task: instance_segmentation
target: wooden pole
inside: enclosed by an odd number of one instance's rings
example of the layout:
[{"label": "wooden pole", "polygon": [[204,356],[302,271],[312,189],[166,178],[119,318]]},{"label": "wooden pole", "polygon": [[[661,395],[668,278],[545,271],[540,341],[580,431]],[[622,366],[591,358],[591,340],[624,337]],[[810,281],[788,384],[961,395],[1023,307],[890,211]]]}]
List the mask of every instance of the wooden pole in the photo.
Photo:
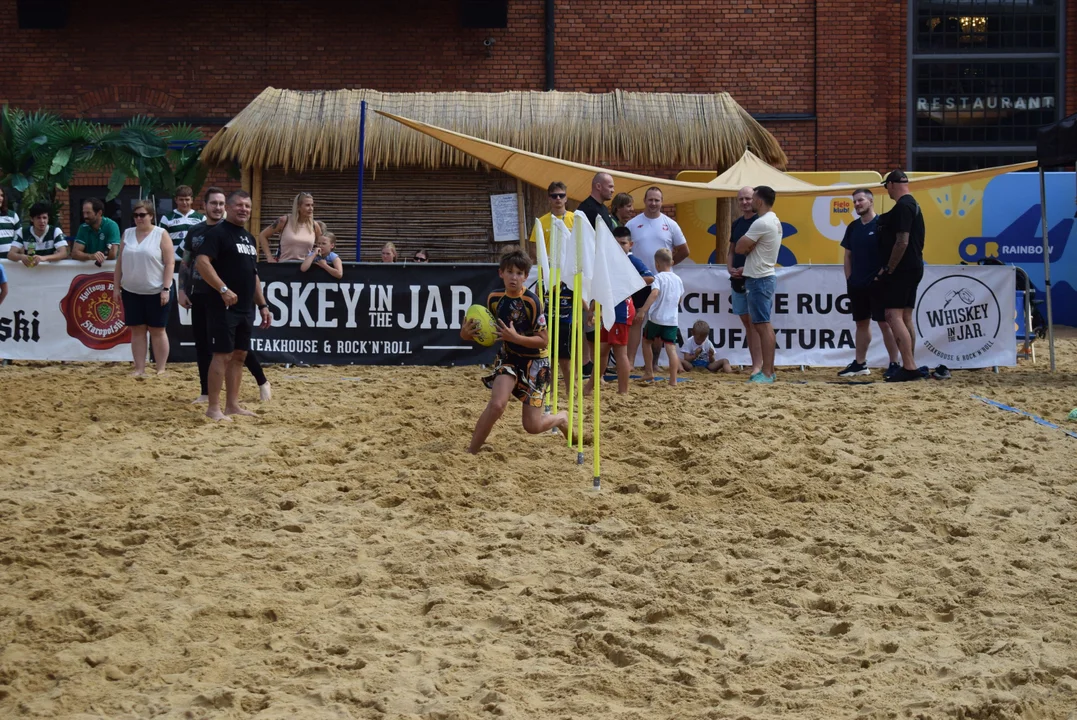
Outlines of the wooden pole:
[{"label": "wooden pole", "polygon": [[[241,170],[241,189],[251,194],[252,184],[252,172],[250,167],[243,167]],[[251,218],[249,218],[245,228],[250,232],[252,224]]]},{"label": "wooden pole", "polygon": [[518,216],[519,230],[520,246],[522,250],[530,255],[528,244],[528,238],[526,232],[526,223],[524,197],[524,184],[518,177],[516,180],[516,189],[518,205]]},{"label": "wooden pole", "polygon": [[263,172],[261,167],[254,167],[252,170],[251,187],[252,210],[250,218],[251,232],[257,234],[262,228],[261,220],[262,200],[262,178]]},{"label": "wooden pole", "polygon": [[[716,205],[715,260],[716,264],[725,264],[728,252],[730,233],[732,221],[732,200],[727,198],[716,198]],[[727,170],[728,166],[718,165],[716,174],[720,175]]]}]

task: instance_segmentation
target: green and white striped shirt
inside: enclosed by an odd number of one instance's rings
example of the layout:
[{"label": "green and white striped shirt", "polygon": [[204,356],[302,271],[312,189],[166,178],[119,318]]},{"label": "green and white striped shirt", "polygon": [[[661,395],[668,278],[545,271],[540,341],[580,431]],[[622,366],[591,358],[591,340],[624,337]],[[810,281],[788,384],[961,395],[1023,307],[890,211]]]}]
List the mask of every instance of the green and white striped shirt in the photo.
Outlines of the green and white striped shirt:
[{"label": "green and white striped shirt", "polygon": [[185,247],[184,241],[187,233],[191,228],[205,220],[205,216],[194,210],[189,211],[187,215],[183,215],[177,209],[159,219],[159,225],[168,233],[172,240],[177,259],[182,260]]},{"label": "green and white striped shirt", "polygon": [[19,218],[14,212],[9,210],[7,214],[0,216],[0,259],[6,259],[10,250],[13,237],[20,224]]}]

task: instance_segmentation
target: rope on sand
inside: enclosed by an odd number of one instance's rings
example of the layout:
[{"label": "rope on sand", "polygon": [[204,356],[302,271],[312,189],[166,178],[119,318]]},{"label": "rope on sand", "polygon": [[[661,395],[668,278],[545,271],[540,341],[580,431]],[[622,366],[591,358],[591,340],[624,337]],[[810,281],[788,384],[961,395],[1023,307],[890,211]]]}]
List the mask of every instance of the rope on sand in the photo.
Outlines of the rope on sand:
[{"label": "rope on sand", "polygon": [[1001,410],[1014,413],[1031,419],[1038,424],[1047,427],[1061,430],[1070,437],[1077,438],[1077,433],[1062,428],[1058,425],[1040,417],[1025,411],[973,393],[971,397]]}]

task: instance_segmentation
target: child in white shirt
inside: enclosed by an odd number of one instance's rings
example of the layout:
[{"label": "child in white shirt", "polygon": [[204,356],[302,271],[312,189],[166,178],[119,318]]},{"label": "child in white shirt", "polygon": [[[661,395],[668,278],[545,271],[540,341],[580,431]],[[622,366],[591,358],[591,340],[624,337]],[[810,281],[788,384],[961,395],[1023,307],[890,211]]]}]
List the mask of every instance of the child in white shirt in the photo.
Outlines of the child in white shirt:
[{"label": "child in white shirt", "polygon": [[681,350],[681,369],[686,372],[690,372],[695,368],[707,369],[711,372],[719,372],[730,373],[734,371],[728,359],[722,358],[716,358],[716,350],[709,337],[710,328],[707,322],[703,320],[698,320],[693,324],[690,336],[685,342]]},{"label": "child in white shirt", "polygon": [[643,347],[645,366],[643,380],[648,381],[654,380],[654,343],[663,343],[669,363],[669,384],[675,387],[677,383],[677,374],[681,367],[677,344],[676,345],[679,302],[684,290],[683,284],[680,278],[672,272],[672,252],[666,248],[660,248],[654,255],[656,274],[651,293],[644,306],[643,312],[649,311],[643,333],[645,340]]}]

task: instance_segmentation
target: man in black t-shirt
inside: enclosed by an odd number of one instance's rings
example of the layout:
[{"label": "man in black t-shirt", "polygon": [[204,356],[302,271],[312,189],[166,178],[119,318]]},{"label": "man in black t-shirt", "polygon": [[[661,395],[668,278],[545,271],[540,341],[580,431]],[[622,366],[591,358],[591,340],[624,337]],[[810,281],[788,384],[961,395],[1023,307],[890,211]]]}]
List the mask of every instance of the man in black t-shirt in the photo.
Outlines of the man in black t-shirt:
[{"label": "man in black t-shirt", "polygon": [[612,232],[614,228],[614,222],[605,204],[613,198],[614,192],[614,180],[609,173],[600,172],[593,177],[591,195],[580,204],[577,209],[585,214],[593,228],[597,217],[601,217]]},{"label": "man in black t-shirt", "polygon": [[[244,191],[235,191],[227,199],[225,221],[213,226],[206,234],[198,250],[196,269],[208,287],[206,314],[210,345],[213,354],[208,377],[208,407],[206,415],[215,420],[230,420],[230,415],[255,415],[239,406],[238,400],[244,362],[251,345],[251,336],[254,322],[252,305],[256,304],[261,314],[261,328],[269,328],[271,317],[262,292],[257,272],[257,242],[243,226],[249,218],[251,210],[250,195]],[[223,384],[226,388],[226,401],[223,413],[220,407],[220,391]]]},{"label": "man in black t-shirt", "polygon": [[923,253],[925,234],[925,225],[921,209],[909,190],[907,176],[903,170],[894,170],[882,181],[890,197],[896,203],[894,208],[878,217],[879,252],[882,265],[876,275],[873,289],[885,310],[886,321],[890,327],[902,358],[902,368],[884,379],[888,382],[901,382],[921,379],[915,360],[913,312],[916,304],[918,286],[923,274]]},{"label": "man in black t-shirt", "polygon": [[727,257],[727,266],[730,276],[732,312],[740,317],[747,336],[751,360],[751,375],[762,371],[762,357],[759,336],[752,330],[743,271],[747,255],[736,253],[735,246],[748,230],[757,217],[752,205],[754,187],[746,186],[738,190],[737,205],[742,215],[732,222]]}]

